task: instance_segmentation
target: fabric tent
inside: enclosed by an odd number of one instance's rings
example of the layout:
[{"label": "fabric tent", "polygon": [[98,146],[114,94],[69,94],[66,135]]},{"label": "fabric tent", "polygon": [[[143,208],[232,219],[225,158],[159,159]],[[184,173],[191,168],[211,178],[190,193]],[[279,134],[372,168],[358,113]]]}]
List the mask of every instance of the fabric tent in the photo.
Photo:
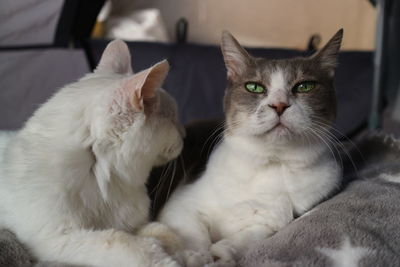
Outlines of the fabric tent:
[{"label": "fabric tent", "polygon": [[0,129],[18,129],[37,107],[47,99],[60,87],[77,79],[90,70],[85,51],[81,48],[73,48],[79,42],[73,42],[70,36],[79,36],[84,35],[89,36],[96,17],[104,1],[96,1],[90,2],[71,0],[33,0],[21,1],[5,0],[0,2],[0,88]]}]

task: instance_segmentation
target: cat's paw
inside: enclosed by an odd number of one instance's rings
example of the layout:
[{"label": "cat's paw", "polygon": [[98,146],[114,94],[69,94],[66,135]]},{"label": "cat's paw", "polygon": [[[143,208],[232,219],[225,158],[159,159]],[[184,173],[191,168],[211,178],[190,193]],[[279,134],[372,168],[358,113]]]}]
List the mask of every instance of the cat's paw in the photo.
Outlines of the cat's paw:
[{"label": "cat's paw", "polygon": [[207,265],[213,263],[213,259],[211,254],[207,251],[202,251],[184,250],[182,253],[182,257],[184,261],[186,267],[202,267]]},{"label": "cat's paw", "polygon": [[175,259],[165,252],[159,241],[153,238],[146,238],[147,243],[146,248],[146,257],[151,260],[151,266],[154,267],[179,267],[181,266]]},{"label": "cat's paw", "polygon": [[215,263],[211,266],[218,267],[231,267],[236,266],[236,262],[235,257],[237,255],[237,251],[236,250],[228,240],[224,239],[223,239],[212,245],[210,249],[212,255],[215,261]]},{"label": "cat's paw", "polygon": [[159,261],[153,263],[152,266],[155,267],[182,267],[182,265],[180,264],[171,257],[168,256],[163,259]]},{"label": "cat's paw", "polygon": [[164,249],[168,254],[173,255],[178,251],[182,251],[183,246],[181,240],[178,236],[172,229],[165,225],[161,223],[157,222],[153,222],[144,226],[138,233],[138,235],[148,237],[152,237],[158,239],[161,243],[161,244]]}]

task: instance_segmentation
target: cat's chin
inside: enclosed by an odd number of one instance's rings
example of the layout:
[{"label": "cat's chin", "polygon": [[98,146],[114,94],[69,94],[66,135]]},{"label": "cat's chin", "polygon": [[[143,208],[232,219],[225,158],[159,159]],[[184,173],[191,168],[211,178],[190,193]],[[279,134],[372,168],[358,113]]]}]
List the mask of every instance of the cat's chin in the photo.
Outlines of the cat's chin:
[{"label": "cat's chin", "polygon": [[266,132],[269,133],[274,134],[280,136],[290,135],[291,134],[291,130],[286,126],[281,123],[279,123],[273,127],[269,130]]},{"label": "cat's chin", "polygon": [[171,160],[173,159],[169,159],[163,156],[159,155],[158,157],[157,155],[157,158],[154,163],[155,168],[156,167],[164,165],[170,161]]},{"label": "cat's chin", "polygon": [[278,124],[259,135],[258,136],[259,138],[271,141],[281,141],[283,142],[288,141],[293,139],[296,135],[290,128],[286,126],[281,123],[278,123]]},{"label": "cat's chin", "polygon": [[155,161],[153,166],[156,167],[158,167],[164,165],[173,160],[177,158],[179,154],[178,152],[178,155],[174,156],[168,156],[158,155]]}]

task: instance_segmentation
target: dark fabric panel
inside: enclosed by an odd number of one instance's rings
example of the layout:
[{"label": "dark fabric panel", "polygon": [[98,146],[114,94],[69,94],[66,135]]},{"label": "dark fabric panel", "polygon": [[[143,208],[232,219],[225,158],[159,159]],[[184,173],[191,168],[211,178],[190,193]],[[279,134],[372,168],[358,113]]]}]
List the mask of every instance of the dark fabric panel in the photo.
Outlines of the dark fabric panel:
[{"label": "dark fabric panel", "polygon": [[[160,60],[167,58],[172,66],[171,70],[164,87],[168,91],[174,96],[178,103],[179,107],[180,118],[183,123],[199,119],[211,119],[223,117],[222,101],[226,84],[226,75],[221,53],[219,47],[188,44],[177,44],[171,45],[152,43],[128,42],[132,55],[133,66],[136,71],[146,68]],[[371,52],[342,52],[339,57],[339,64],[335,81],[338,99],[338,114],[336,128],[341,132],[348,135],[365,125],[370,109],[372,90],[373,65]],[[256,48],[248,50],[252,55],[269,58],[285,58],[305,55],[305,52],[293,50]],[[89,45],[95,62],[97,63],[108,41],[107,40],[92,40]]]},{"label": "dark fabric panel", "polygon": [[77,9],[79,5],[79,0],[65,0],[62,9],[54,36],[54,42],[53,44],[58,47],[67,47],[69,44],[71,37],[72,27],[78,10]]},{"label": "dark fabric panel", "polygon": [[400,84],[400,52],[399,48],[400,44],[400,1],[390,0],[392,1],[388,1],[388,13],[386,35],[387,33],[387,40],[385,40],[384,53],[386,64],[384,67],[388,70],[384,74],[383,83],[385,96],[388,103],[392,104],[398,93]]},{"label": "dark fabric panel", "polygon": [[[73,22],[72,28],[72,32],[71,34],[73,39],[78,42],[84,39],[90,38],[93,28],[96,22],[97,17],[101,10],[106,0],[98,0],[84,1],[80,0],[77,9],[76,15]],[[75,1],[73,0],[65,0],[68,1]]]},{"label": "dark fabric panel", "polygon": [[104,4],[105,0],[93,0],[89,1],[75,0],[65,0],[55,33],[54,40],[54,45],[58,47],[68,47],[73,40],[79,47],[81,40],[89,38],[99,13]]},{"label": "dark fabric panel", "polygon": [[0,52],[0,83],[0,130],[10,130],[19,129],[23,124],[41,104],[51,97],[54,92],[68,83],[74,82],[79,78],[89,71],[83,50],[57,49],[32,49],[34,50],[14,51],[6,51]]}]

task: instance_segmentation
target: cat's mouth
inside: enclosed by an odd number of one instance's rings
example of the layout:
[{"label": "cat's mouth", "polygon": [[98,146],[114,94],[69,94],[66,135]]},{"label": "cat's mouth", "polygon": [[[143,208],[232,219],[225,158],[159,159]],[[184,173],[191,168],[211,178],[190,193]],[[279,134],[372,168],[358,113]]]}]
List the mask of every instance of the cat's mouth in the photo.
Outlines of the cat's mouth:
[{"label": "cat's mouth", "polygon": [[288,133],[292,131],[284,124],[280,121],[276,124],[276,125],[269,129],[266,133],[276,132],[280,134]]}]

